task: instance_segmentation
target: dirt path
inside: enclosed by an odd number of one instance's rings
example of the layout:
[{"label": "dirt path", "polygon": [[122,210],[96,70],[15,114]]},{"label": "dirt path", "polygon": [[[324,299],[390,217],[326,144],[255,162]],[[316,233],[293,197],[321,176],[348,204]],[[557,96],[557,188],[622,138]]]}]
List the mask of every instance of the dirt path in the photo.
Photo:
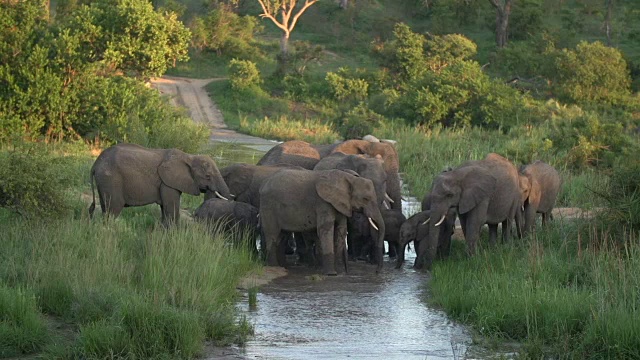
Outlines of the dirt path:
[{"label": "dirt path", "polygon": [[212,100],[205,88],[210,82],[224,80],[224,78],[196,79],[168,76],[164,76],[160,78],[155,78],[151,80],[151,86],[157,89],[163,94],[169,97],[172,104],[178,107],[185,108],[195,122],[205,124],[211,128],[211,133],[210,140],[214,142],[220,142],[241,144],[256,150],[265,152],[278,143],[277,141],[268,140],[239,133],[228,128],[224,121],[222,113]]}]

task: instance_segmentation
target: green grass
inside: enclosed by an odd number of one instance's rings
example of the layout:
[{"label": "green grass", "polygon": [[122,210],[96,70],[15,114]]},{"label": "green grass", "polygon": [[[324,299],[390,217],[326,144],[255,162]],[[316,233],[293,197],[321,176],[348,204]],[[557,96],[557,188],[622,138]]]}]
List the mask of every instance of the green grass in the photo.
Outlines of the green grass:
[{"label": "green grass", "polygon": [[267,117],[261,120],[250,122],[245,119],[241,121],[240,126],[241,131],[252,135],[269,139],[274,139],[284,141],[297,139],[313,143],[324,144],[332,143],[337,140],[342,140],[341,136],[337,133],[331,123],[327,123],[315,120],[306,120],[302,121],[296,120],[291,120],[285,116],[275,119],[271,119]]},{"label": "green grass", "polygon": [[482,335],[521,341],[523,346],[519,353],[526,358],[540,358],[539,353],[554,357],[573,358],[636,358],[640,356],[640,310],[638,306],[640,295],[637,291],[640,285],[640,247],[638,234],[627,234],[623,242],[613,239],[605,232],[585,223],[556,222],[549,228],[538,232],[535,237],[490,249],[484,249],[472,258],[468,259],[460,254],[451,260],[434,264],[430,301],[455,318],[470,324]]},{"label": "green grass", "polygon": [[[234,307],[237,295],[236,286],[240,278],[258,265],[246,246],[228,246],[228,235],[213,227],[199,223],[190,223],[185,219],[176,227],[167,230],[161,226],[159,206],[152,205],[125,209],[117,219],[105,219],[98,210],[93,220],[88,218],[86,201],[80,200],[80,192],[89,193],[88,174],[93,158],[85,152],[51,150],[58,169],[68,179],[66,192],[71,209],[61,219],[53,220],[20,217],[0,208],[0,226],[3,230],[0,251],[0,354],[10,356],[39,352],[46,358],[109,358],[116,357],[139,358],[191,358],[201,355],[205,339],[221,344],[243,343],[253,330],[246,320],[238,319]],[[72,336],[59,335],[56,327],[45,327],[45,316],[70,325]],[[194,209],[203,198],[192,197],[183,207]]]}]

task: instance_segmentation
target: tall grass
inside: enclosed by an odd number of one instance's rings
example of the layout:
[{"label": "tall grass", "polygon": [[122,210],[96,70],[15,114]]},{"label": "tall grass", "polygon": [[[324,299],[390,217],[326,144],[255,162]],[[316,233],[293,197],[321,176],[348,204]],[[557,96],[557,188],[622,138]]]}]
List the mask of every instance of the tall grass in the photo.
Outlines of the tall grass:
[{"label": "tall grass", "polygon": [[[236,286],[242,276],[258,266],[247,246],[230,243],[230,236],[217,227],[183,220],[180,225],[167,230],[161,226],[159,207],[152,205],[125,209],[117,219],[107,219],[98,213],[93,220],[87,217],[87,203],[79,196],[88,189],[88,172],[93,158],[74,148],[51,149],[47,160],[65,180],[56,185],[67,199],[71,209],[57,219],[25,218],[0,207],[0,355],[9,356],[37,352],[52,358],[156,358],[161,357],[192,358],[200,355],[207,339],[221,344],[242,343],[252,330],[245,320],[238,319],[234,304],[237,295]],[[45,320],[69,324],[71,335],[58,334],[57,327],[45,327]]]},{"label": "tall grass", "polygon": [[457,260],[435,263],[431,285],[433,303],[444,308],[452,316],[470,324],[483,335],[523,341],[525,345],[521,351],[526,357],[539,358],[541,354],[574,358],[640,358],[640,257],[639,234],[628,233],[622,245],[604,232],[584,222],[580,224],[556,223],[525,243],[517,243],[486,250],[469,259],[460,256]]},{"label": "tall grass", "polygon": [[315,120],[292,120],[285,116],[275,119],[271,119],[267,117],[258,121],[250,122],[245,119],[241,120],[240,129],[241,130],[255,136],[285,141],[290,140],[301,140],[313,143],[322,144],[332,143],[342,138],[334,128],[331,123],[326,123]]}]

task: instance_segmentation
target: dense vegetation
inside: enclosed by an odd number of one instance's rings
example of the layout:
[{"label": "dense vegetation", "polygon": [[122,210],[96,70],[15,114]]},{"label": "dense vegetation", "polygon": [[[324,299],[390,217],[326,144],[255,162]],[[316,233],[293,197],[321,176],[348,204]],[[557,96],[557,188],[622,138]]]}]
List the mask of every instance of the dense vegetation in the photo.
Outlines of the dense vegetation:
[{"label": "dense vegetation", "polygon": [[[247,253],[225,246],[222,234],[211,237],[199,226],[182,227],[168,232],[156,228],[157,208],[132,209],[115,222],[88,221],[77,194],[89,191],[85,176],[93,158],[87,150],[123,141],[158,147],[177,147],[189,152],[206,151],[207,130],[194,124],[143,83],[164,73],[198,77],[229,77],[208,86],[230,126],[263,137],[325,142],[371,134],[397,140],[402,169],[414,195],[423,197],[437,171],[495,151],[519,164],[541,159],[557,167],[565,179],[559,204],[586,208],[605,207],[595,222],[559,222],[523,241],[483,250],[471,260],[458,255],[433,267],[430,301],[489,337],[515,339],[525,344],[519,351],[527,357],[640,357],[639,261],[638,131],[640,124],[640,22],[640,5],[636,1],[564,0],[513,0],[506,47],[495,47],[496,10],[487,0],[353,0],[349,2],[320,1],[305,11],[291,35],[292,45],[283,68],[278,65],[280,28],[259,19],[260,7],[255,0],[225,1],[163,0],[32,1],[0,0],[0,224],[3,228],[0,261],[0,355],[41,352],[52,357],[189,357],[201,351],[202,341],[246,333],[229,309],[237,278],[254,266]],[[74,335],[60,334],[60,322]]]}]

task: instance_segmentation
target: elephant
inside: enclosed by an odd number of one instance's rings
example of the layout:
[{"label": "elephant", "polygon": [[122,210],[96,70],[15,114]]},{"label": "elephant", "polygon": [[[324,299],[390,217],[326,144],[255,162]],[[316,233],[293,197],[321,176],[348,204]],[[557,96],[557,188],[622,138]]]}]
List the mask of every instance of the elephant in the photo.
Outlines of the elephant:
[{"label": "elephant", "polygon": [[552,211],[559,193],[562,182],[561,178],[557,170],[553,167],[539,160],[520,168],[521,177],[524,177],[530,186],[530,190],[527,197],[523,200],[524,212],[524,223],[523,234],[527,233],[535,228],[536,218],[537,213],[542,213],[542,225],[545,226],[549,220],[552,220]]},{"label": "elephant", "polygon": [[281,163],[285,163],[299,166],[309,169],[313,169],[321,159],[332,153],[340,152],[353,155],[363,154],[373,158],[378,156],[382,159],[385,172],[387,174],[386,181],[387,192],[393,201],[390,208],[397,209],[401,209],[402,205],[401,198],[401,186],[399,174],[399,163],[397,151],[393,145],[388,142],[372,142],[364,140],[353,139],[333,144],[321,145],[313,145],[303,141],[294,140],[285,142],[276,146],[271,149],[259,160],[258,165],[273,165]]},{"label": "elephant", "polygon": [[375,271],[380,272],[382,265],[385,225],[376,199],[374,187],[371,180],[355,176],[340,170],[330,170],[316,171],[284,169],[267,178],[260,189],[260,211],[262,235],[265,237],[268,265],[285,265],[284,251],[280,235],[282,231],[303,232],[305,240],[310,244],[313,237],[321,255],[323,270],[326,275],[336,275],[335,261],[337,255],[342,255],[346,273],[348,265],[345,243],[347,228],[347,218],[352,216],[354,211],[362,211],[370,220],[371,225],[380,231],[376,244],[378,266]]},{"label": "elephant", "polygon": [[240,241],[243,233],[248,234],[250,242],[250,247],[252,251],[256,252],[256,247],[255,240],[259,233],[259,214],[258,209],[250,204],[237,201],[227,201],[216,198],[205,200],[194,212],[194,218],[211,223],[222,222],[223,229],[227,231],[231,231],[236,235],[241,235],[234,240]]},{"label": "elephant", "polygon": [[[408,244],[413,240],[415,252],[420,253],[420,244],[427,241],[429,232],[430,210],[426,209],[411,216],[401,225],[400,230],[398,244],[398,256],[396,259],[396,268],[401,268],[404,262],[405,250]],[[456,216],[455,212],[452,208],[448,213],[443,224],[439,227],[439,231],[436,258],[444,258],[448,257],[450,253],[451,239],[455,229],[455,224]]]},{"label": "elephant", "polygon": [[333,169],[344,170],[351,170],[355,172],[360,176],[368,179],[373,182],[377,199],[380,205],[386,208],[390,208],[389,204],[394,202],[386,192],[386,174],[383,167],[383,161],[379,158],[372,158],[360,155],[345,154],[340,152],[333,153],[321,159],[313,169],[316,170],[329,170]]},{"label": "elephant", "polygon": [[260,204],[259,189],[265,179],[277,172],[285,168],[298,169],[304,168],[285,164],[281,164],[272,166],[263,166],[240,163],[236,163],[228,166],[220,170],[222,177],[228,186],[231,193],[235,195],[235,200],[253,205],[254,207],[259,208]]},{"label": "elephant", "polygon": [[[375,259],[375,254],[372,250],[374,249],[375,241],[378,236],[378,231],[372,230],[366,216],[360,213],[354,213],[348,222],[348,229],[349,235],[347,239],[349,257],[352,259],[371,261]],[[397,257],[397,245],[399,241],[400,228],[407,218],[398,209],[382,209],[381,213],[385,228],[384,239],[388,242],[389,248],[389,257]]]},{"label": "elephant", "polygon": [[117,217],[124,207],[139,206],[156,203],[161,207],[163,224],[167,226],[179,222],[180,197],[183,192],[196,196],[202,193],[209,193],[225,200],[232,198],[230,192],[213,159],[203,155],[191,155],[177,149],[150,149],[135,144],[121,143],[105,149],[95,161],[90,171],[93,201],[88,211],[91,217],[95,209],[95,193],[93,185],[95,180],[102,211]]},{"label": "elephant", "polygon": [[467,246],[467,255],[474,255],[481,228],[485,224],[489,224],[490,243],[494,245],[497,235],[497,225],[502,223],[503,229],[502,236],[504,242],[509,239],[511,225],[522,203],[522,198],[519,179],[518,170],[510,161],[496,153],[491,153],[481,160],[470,161],[450,171],[441,172],[434,180],[429,197],[430,214],[429,231],[426,244],[419,244],[415,267],[419,269],[425,267],[429,270],[436,255],[439,236],[440,232],[437,228],[443,224],[449,211],[454,208],[459,218]]}]

